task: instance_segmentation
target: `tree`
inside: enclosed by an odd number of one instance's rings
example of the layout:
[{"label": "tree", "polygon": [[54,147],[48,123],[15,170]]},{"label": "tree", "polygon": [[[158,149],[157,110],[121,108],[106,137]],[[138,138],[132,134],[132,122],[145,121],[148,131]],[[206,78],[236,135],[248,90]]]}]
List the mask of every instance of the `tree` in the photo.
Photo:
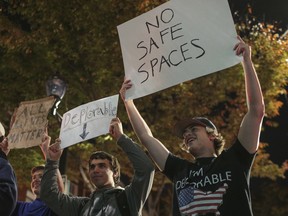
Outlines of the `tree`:
[{"label": "tree", "polygon": [[[46,96],[44,90],[46,79],[57,71],[68,83],[68,89],[58,111],[62,113],[82,104],[118,93],[124,77],[120,46],[116,26],[134,17],[157,6],[166,1],[154,0],[125,0],[121,1],[111,0],[64,0],[60,1],[54,0],[16,0],[11,2],[5,1],[0,2],[1,13],[0,18],[0,77],[2,97],[0,102],[1,112],[1,118],[8,131],[10,119],[14,109],[21,101],[38,99]],[[234,139],[246,109],[243,71],[241,66],[237,65],[222,71],[177,85],[166,90],[136,100],[135,102],[154,133],[167,147],[170,151],[180,156],[191,159],[189,155],[181,150],[178,145],[179,141],[171,133],[174,121],[187,116],[209,116],[218,127],[220,132],[225,135],[228,144]],[[262,87],[266,105],[266,120],[277,115],[282,103],[279,99],[279,94],[286,94],[285,86],[287,85],[288,65],[286,61],[288,57],[287,38],[281,38],[274,25],[266,25],[250,18],[237,21],[236,29],[253,47],[253,58]],[[128,179],[132,176],[130,164],[109,136],[102,136],[97,138],[69,148],[67,176],[72,179],[83,179],[79,166],[85,170],[87,166],[86,161],[92,151],[101,149],[109,152],[119,157],[122,168],[122,172]],[[146,206],[145,211],[147,215],[171,215],[171,182],[157,171],[153,189]],[[26,182],[19,179],[19,185],[27,185],[31,174],[27,171],[36,163],[43,163],[40,150],[37,146],[36,148],[12,150],[10,154],[10,160],[15,168],[17,176],[25,177]],[[261,149],[254,165],[252,175],[257,177],[274,179],[278,177],[283,177],[283,169],[272,163],[269,159],[269,155]],[[119,103],[118,115],[123,122],[124,129],[127,134],[136,139],[128,120],[123,104]],[[56,120],[49,116],[49,131],[53,139],[59,135],[59,126]]]}]

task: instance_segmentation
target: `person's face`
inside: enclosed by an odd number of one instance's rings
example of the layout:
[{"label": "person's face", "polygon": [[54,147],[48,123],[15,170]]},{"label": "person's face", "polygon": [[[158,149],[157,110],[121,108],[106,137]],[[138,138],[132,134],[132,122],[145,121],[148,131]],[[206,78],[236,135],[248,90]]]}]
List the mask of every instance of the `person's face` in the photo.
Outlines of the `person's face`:
[{"label": "person's face", "polygon": [[90,164],[89,167],[89,173],[91,180],[95,186],[99,189],[101,188],[105,188],[114,187],[115,185],[113,176],[115,175],[111,169],[111,166],[109,160],[105,159],[93,159]]},{"label": "person's face", "polygon": [[43,171],[45,170],[39,170],[35,171],[32,175],[31,186],[32,193],[33,192],[38,198],[40,194],[40,185],[43,174]]},{"label": "person's face", "polygon": [[195,157],[208,157],[213,156],[214,153],[213,137],[208,134],[205,127],[198,125],[194,125],[192,126],[188,126],[184,131],[183,136],[184,142],[189,152]]}]

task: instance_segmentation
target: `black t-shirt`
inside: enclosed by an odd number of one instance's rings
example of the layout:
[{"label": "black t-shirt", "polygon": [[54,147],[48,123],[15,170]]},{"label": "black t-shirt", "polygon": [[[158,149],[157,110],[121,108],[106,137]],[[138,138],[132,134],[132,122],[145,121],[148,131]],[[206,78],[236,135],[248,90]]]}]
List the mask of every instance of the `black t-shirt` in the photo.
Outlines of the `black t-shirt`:
[{"label": "black t-shirt", "polygon": [[233,146],[227,150],[224,150],[218,157],[208,158],[202,158],[198,159],[193,163],[170,154],[167,159],[163,173],[174,183],[173,210],[173,216],[188,215],[208,215],[235,216],[249,216],[253,215],[251,207],[251,199],[249,187],[250,170],[255,156],[255,154],[250,154],[237,139]]}]

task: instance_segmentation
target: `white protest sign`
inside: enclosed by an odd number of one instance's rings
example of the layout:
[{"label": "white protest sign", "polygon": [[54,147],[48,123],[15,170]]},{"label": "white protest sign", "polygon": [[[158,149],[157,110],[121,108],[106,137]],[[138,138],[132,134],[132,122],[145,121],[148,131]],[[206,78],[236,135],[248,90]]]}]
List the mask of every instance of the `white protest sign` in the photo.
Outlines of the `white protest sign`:
[{"label": "white protest sign", "polygon": [[41,99],[30,101],[21,102],[19,106],[13,115],[12,120],[12,125],[8,136],[9,144],[9,148],[13,149],[14,148],[26,148],[36,146],[42,144],[42,136],[48,123],[47,117],[51,108],[54,104],[55,100],[53,96]]},{"label": "white protest sign", "polygon": [[60,134],[61,144],[61,148],[65,148],[74,144],[105,134],[109,133],[109,128],[110,122],[115,116],[116,118],[119,95],[111,96],[79,106],[67,112],[63,116]]},{"label": "white protest sign", "polygon": [[133,87],[126,92],[126,99],[135,99],[164,89],[188,80],[209,74],[232,66],[240,62],[241,58],[235,55],[233,48],[238,41],[233,21],[227,0],[181,0],[177,1],[170,1],[161,5],[154,9],[118,26],[117,25],[120,40],[126,79],[132,79]]}]

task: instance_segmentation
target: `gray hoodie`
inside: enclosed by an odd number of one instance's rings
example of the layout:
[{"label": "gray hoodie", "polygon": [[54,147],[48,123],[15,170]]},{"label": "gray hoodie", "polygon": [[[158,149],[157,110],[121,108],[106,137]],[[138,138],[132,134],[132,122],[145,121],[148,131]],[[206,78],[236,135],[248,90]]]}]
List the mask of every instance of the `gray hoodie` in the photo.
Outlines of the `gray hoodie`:
[{"label": "gray hoodie", "polygon": [[96,190],[92,193],[90,197],[80,197],[70,196],[62,193],[58,190],[57,177],[58,162],[56,161],[47,160],[44,172],[41,182],[40,198],[57,214],[63,216],[121,216],[116,200],[116,196],[120,191],[125,190],[126,195],[131,215],[134,216],[138,216],[142,215],[142,209],[147,198],[151,190],[155,171],[153,163],[140,147],[138,145],[125,135],[122,135],[118,141],[118,144],[127,155],[133,166],[135,172],[131,183],[124,188],[118,187]]}]

